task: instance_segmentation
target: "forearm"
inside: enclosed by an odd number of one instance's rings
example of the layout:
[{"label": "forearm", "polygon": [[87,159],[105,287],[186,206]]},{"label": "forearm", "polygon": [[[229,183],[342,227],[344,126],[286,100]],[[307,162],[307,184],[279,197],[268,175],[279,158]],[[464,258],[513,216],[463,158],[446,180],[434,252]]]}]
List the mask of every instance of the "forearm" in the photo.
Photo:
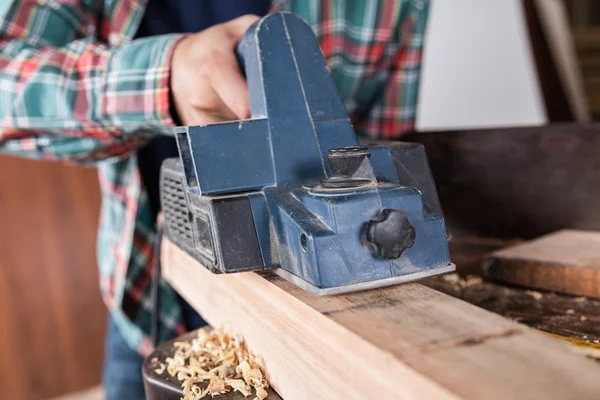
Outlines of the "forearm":
[{"label": "forearm", "polygon": [[169,91],[170,59],[179,36],[171,35],[139,40],[114,48],[85,39],[73,41],[62,47],[33,46],[26,40],[0,39],[0,115],[2,122],[0,133],[0,150],[37,158],[71,158],[84,162],[125,154],[141,144],[152,134],[170,134],[173,124],[169,109]]}]

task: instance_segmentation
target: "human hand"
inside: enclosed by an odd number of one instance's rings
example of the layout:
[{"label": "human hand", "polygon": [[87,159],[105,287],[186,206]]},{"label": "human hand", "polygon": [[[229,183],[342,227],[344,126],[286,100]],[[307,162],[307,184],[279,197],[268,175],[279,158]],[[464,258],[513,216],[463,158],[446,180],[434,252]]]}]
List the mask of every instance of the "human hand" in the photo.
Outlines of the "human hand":
[{"label": "human hand", "polygon": [[185,38],[176,45],[171,62],[170,88],[175,107],[182,123],[186,125],[202,125],[230,120],[250,118],[250,112],[248,88],[239,66],[235,53],[235,47],[246,31],[260,17],[253,15],[245,15],[225,23],[219,24]]}]

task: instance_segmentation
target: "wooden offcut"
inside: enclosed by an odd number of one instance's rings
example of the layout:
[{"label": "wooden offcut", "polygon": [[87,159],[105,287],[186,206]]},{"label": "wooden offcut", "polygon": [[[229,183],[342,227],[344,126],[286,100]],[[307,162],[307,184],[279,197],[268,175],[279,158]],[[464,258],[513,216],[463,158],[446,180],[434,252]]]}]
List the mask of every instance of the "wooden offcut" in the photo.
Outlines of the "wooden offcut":
[{"label": "wooden offcut", "polygon": [[484,273],[487,277],[508,283],[530,288],[552,291],[576,295],[600,298],[600,232],[596,231],[568,230],[562,230],[534,240],[496,251],[490,255],[484,266]]},{"label": "wooden offcut", "polygon": [[242,335],[251,350],[258,354],[271,384],[284,399],[594,399],[600,392],[600,365],[568,350],[563,343],[516,323],[419,284],[409,284],[350,294],[322,297],[314,296],[271,273],[258,274],[250,272],[215,276],[165,238],[162,247],[162,264],[165,278],[212,326],[223,326]]}]

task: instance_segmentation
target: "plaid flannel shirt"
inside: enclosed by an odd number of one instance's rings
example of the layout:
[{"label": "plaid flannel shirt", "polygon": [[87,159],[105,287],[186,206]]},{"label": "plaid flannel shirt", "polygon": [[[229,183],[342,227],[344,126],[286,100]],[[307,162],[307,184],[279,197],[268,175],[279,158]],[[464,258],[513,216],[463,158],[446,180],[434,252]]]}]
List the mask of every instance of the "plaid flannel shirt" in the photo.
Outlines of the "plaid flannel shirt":
[{"label": "plaid flannel shirt", "polygon": [[[102,205],[97,248],[101,291],[105,302],[128,343],[142,354],[148,354],[152,348],[150,339],[152,307],[150,284],[156,228],[137,166],[136,150],[155,134],[171,135],[174,127],[169,111],[170,58],[174,47],[182,35],[170,35],[132,40],[144,12],[145,0],[5,0],[0,8],[0,151],[21,156],[94,165],[98,168]],[[428,0],[289,0],[274,2],[273,9],[290,11],[304,18],[314,29],[331,70],[331,74],[358,133],[375,138],[393,139],[414,127],[422,44],[428,11]],[[163,341],[185,331],[177,295],[165,282],[161,282],[160,322]]]}]

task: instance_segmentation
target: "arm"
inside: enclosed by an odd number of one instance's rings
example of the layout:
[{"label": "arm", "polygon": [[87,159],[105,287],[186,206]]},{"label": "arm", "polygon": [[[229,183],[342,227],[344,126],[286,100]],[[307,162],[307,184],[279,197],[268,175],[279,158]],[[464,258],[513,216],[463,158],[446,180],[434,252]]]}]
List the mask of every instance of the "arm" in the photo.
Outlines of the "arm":
[{"label": "arm", "polygon": [[179,35],[160,36],[137,40],[118,47],[110,47],[86,36],[86,29],[95,19],[91,13],[73,5],[21,0],[12,4],[0,27],[0,151],[34,158],[59,159],[87,163],[124,156],[144,143],[151,135],[171,133],[174,124],[169,109],[175,109],[184,124],[203,124],[250,116],[247,87],[237,63],[234,51],[235,45],[257,16],[244,16],[183,38]]},{"label": "arm", "polygon": [[0,151],[36,158],[65,159],[77,162],[91,162],[115,156],[122,156],[142,144],[150,134],[168,133],[173,124],[169,111],[169,91],[170,59],[179,36],[164,36],[134,41],[128,44],[112,48],[91,38],[85,38],[84,26],[95,19],[86,10],[70,5],[50,6],[47,2],[42,5],[24,1],[16,1],[11,5],[0,26],[0,116],[1,120],[0,139]]}]

